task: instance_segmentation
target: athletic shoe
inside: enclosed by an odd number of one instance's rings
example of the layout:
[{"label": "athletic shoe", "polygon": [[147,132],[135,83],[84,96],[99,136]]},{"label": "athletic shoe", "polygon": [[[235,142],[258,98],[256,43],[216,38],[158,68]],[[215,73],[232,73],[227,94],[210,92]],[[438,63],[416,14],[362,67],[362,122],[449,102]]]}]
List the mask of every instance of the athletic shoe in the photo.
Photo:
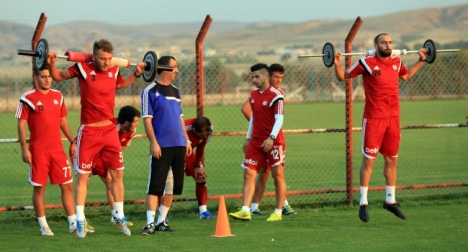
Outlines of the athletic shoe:
[{"label": "athletic shoe", "polygon": [[86,223],[83,219],[83,221],[77,221],[77,226],[76,233],[78,238],[85,238],[87,233],[85,226],[85,222]]},{"label": "athletic shoe", "polygon": [[[128,224],[126,225],[130,227],[133,226],[133,222],[127,221],[126,223]],[[115,225],[114,217],[112,215],[111,218],[111,223]]]},{"label": "athletic shoe", "polygon": [[257,210],[251,211],[251,215],[252,214],[260,216],[267,216],[268,214],[261,212],[259,209],[255,209]]},{"label": "athletic shoe", "polygon": [[168,226],[170,225],[166,225],[168,224],[164,222],[166,221],[164,221],[162,222],[157,225],[156,224],[155,230],[158,231],[171,232],[175,231],[173,229]]},{"label": "athletic shoe", "polygon": [[268,217],[267,221],[278,221],[282,220],[282,216],[274,212],[271,215],[270,213],[269,219]]},{"label": "athletic shoe", "polygon": [[115,224],[125,236],[131,236],[131,233],[130,228],[129,230],[126,220],[127,222],[127,218],[125,215],[122,219],[121,217],[120,219],[114,216],[113,216]]},{"label": "athletic shoe", "polygon": [[283,206],[282,210],[282,214],[287,215],[292,215],[296,214],[296,211],[291,207],[292,206],[288,204],[287,206]]},{"label": "athletic shoe", "polygon": [[211,214],[209,210],[208,210],[204,212],[199,214],[199,219],[214,219],[215,217]]},{"label": "athletic shoe", "polygon": [[366,205],[361,205],[359,211],[359,218],[364,222],[369,222],[370,219],[368,211],[368,206]]},{"label": "athletic shoe", "polygon": [[42,227],[40,230],[41,235],[44,236],[54,236],[54,234],[48,226],[44,226],[46,227]]},{"label": "athletic shoe", "polygon": [[154,223],[149,224],[145,225],[145,226],[140,233],[142,235],[147,235],[154,234],[155,230],[155,228]]},{"label": "athletic shoe", "polygon": [[240,210],[237,212],[228,214],[232,217],[232,218],[242,220],[251,220],[251,214],[247,212],[244,211],[244,210]]},{"label": "athletic shoe", "polygon": [[383,203],[383,208],[391,212],[396,216],[402,219],[406,220],[406,216],[403,214],[399,208],[400,204],[398,203],[389,204],[386,202]]},{"label": "athletic shoe", "polygon": [[[85,219],[85,227],[84,227],[86,232],[89,233],[94,233],[95,231],[94,232],[94,227],[90,225],[89,224]],[[76,224],[74,225],[69,227],[69,233],[75,233],[77,230],[77,226]]]}]

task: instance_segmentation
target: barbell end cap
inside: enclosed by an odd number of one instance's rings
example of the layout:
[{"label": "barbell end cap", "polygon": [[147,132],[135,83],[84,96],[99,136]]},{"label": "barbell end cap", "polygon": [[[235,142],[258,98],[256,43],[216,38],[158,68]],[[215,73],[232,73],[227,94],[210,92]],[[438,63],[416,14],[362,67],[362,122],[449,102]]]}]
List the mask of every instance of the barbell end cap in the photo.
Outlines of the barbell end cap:
[{"label": "barbell end cap", "polygon": [[401,55],[407,55],[407,50],[406,49],[402,49],[401,51]]}]

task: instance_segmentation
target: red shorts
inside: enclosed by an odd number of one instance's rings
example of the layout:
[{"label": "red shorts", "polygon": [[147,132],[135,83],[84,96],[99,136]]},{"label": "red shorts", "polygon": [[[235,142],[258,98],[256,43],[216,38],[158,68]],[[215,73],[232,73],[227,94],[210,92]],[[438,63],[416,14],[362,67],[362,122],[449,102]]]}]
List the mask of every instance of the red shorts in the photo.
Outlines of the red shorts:
[{"label": "red shorts", "polygon": [[106,168],[105,168],[101,159],[101,157],[100,153],[94,158],[92,170],[92,175],[98,175],[101,177],[105,178],[108,176],[108,172]]},{"label": "red shorts", "polygon": [[73,179],[69,162],[65,152],[61,152],[47,153],[32,153],[32,164],[30,165],[29,182],[31,185],[38,186],[46,186],[48,178],[50,178],[50,184],[64,184],[71,183]]},{"label": "red shorts", "polygon": [[102,164],[106,169],[123,170],[124,166],[123,155],[116,125],[111,124],[104,126],[94,127],[82,125],[81,126],[78,132],[77,143],[77,153],[74,162],[74,166],[75,172],[82,174],[88,174],[92,172],[94,159],[99,155]]},{"label": "red shorts", "polygon": [[241,166],[248,169],[255,170],[259,172],[262,167],[267,167],[276,166],[280,164],[284,164],[285,157],[285,153],[282,145],[273,145],[272,149],[268,152],[264,152],[262,146],[261,148],[262,143],[257,143],[251,142],[247,148],[242,165]]},{"label": "red shorts", "polygon": [[[194,171],[195,167],[196,156],[195,152],[192,152],[192,154],[186,157],[185,166],[185,172],[186,176],[190,176],[194,177],[195,175]],[[200,174],[198,174],[198,176],[199,178],[204,177]]]},{"label": "red shorts", "polygon": [[362,128],[363,140],[361,150],[364,156],[368,158],[376,158],[379,151],[382,155],[390,157],[397,157],[399,149],[401,139],[400,128],[400,124],[399,117],[388,117],[386,118],[364,118],[362,124]]},{"label": "red shorts", "polygon": [[[283,160],[282,165],[285,166],[285,161],[286,155],[285,157],[286,149],[285,145],[281,145],[283,150]],[[270,170],[271,169],[270,164],[267,164],[266,167],[263,167],[267,170]]]}]

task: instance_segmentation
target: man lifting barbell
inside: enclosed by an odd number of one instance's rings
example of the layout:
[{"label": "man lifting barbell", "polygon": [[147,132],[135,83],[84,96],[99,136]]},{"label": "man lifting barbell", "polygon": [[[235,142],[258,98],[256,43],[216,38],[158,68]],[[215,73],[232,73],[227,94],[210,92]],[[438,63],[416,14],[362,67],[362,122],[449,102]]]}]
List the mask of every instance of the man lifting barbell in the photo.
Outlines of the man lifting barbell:
[{"label": "man lifting barbell", "polygon": [[369,221],[367,193],[374,162],[379,151],[384,157],[384,174],[386,182],[386,199],[383,204],[383,208],[391,212],[396,216],[402,219],[406,219],[395,199],[395,190],[397,175],[396,171],[398,152],[401,138],[400,133],[400,125],[399,86],[398,77],[405,81],[413,77],[427,59],[428,50],[422,47],[418,52],[419,58],[412,67],[406,68],[399,56],[392,56],[392,39],[387,33],[381,33],[374,38],[374,45],[376,52],[374,56],[362,58],[346,71],[341,67],[342,55],[339,51],[335,53],[334,62],[336,75],[339,80],[344,81],[362,74],[365,92],[365,104],[362,125],[363,142],[361,148],[363,159],[360,170],[360,202],[359,217],[364,223]]},{"label": "man lifting barbell", "polygon": [[[41,70],[45,68],[47,63],[47,59],[49,52],[48,43],[46,39],[43,38],[39,40],[35,50],[28,50],[18,49],[17,51],[18,55],[28,56],[35,57],[35,68]],[[144,64],[144,68],[142,74],[145,82],[153,82],[159,69],[165,70],[172,71],[173,68],[169,66],[159,65],[158,64],[157,54],[152,51],[148,51],[145,55],[143,59]],[[68,51],[63,55],[56,55],[57,58],[65,59],[72,62],[88,62],[93,60],[93,54],[78,52],[74,52]],[[119,67],[129,68],[131,66],[135,66],[138,64],[132,63],[126,59],[112,57],[110,64],[115,65]],[[140,75],[134,77],[138,78]]]},{"label": "man lifting barbell", "polygon": [[123,176],[124,163],[117,129],[111,120],[114,116],[114,110],[116,90],[125,88],[135,81],[137,77],[141,75],[146,64],[140,61],[136,66],[134,74],[123,78],[118,67],[112,64],[113,46],[109,41],[102,39],[94,43],[92,62],[78,62],[64,70],[58,70],[55,64],[59,57],[53,52],[49,52],[47,60],[50,65],[52,79],[58,82],[73,78],[78,78],[79,82],[81,102],[81,125],[78,131],[76,143],[76,156],[73,160],[74,169],[77,175],[76,191],[75,195],[76,201],[77,237],[82,238],[86,237],[85,227],[86,222],[84,208],[87,192],[87,181],[92,170],[93,158],[101,152],[101,161],[112,177],[111,190],[115,201],[114,206],[115,212],[113,216],[115,223],[124,235],[130,236],[131,232],[126,223],[127,219],[124,215],[123,206],[124,197]]}]

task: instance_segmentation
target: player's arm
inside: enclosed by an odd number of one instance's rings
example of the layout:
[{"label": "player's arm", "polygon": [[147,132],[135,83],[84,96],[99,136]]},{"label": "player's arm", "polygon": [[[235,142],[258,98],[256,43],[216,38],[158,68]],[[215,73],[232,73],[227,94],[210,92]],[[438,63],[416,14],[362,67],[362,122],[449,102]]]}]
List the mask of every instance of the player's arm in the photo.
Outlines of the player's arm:
[{"label": "player's arm", "polygon": [[70,158],[75,158],[76,154],[76,140],[74,139],[72,134],[70,128],[69,124],[66,118],[67,117],[62,117],[61,120],[60,125],[61,129],[65,136],[70,142],[69,152]]},{"label": "player's arm", "polygon": [[118,89],[122,89],[127,87],[133,83],[142,73],[145,66],[145,63],[143,62],[139,62],[135,68],[135,72],[128,76],[123,78],[123,82],[119,84],[117,84],[116,88]]},{"label": "player's arm", "polygon": [[252,108],[250,104],[249,99],[247,99],[247,100],[243,105],[241,109],[241,111],[246,119],[249,120],[250,120]]},{"label": "player's arm", "polygon": [[143,120],[145,131],[148,139],[150,143],[150,147],[151,155],[158,160],[161,155],[161,150],[156,138],[154,132],[152,124],[152,117],[144,117]]},{"label": "player's arm", "polygon": [[334,65],[335,67],[335,73],[338,80],[342,81],[346,81],[351,78],[349,74],[341,67],[342,55],[340,52],[336,52],[335,55]]},{"label": "player's arm", "polygon": [[252,138],[253,126],[254,117],[252,114],[251,117],[249,121],[249,125],[245,141],[242,149],[244,153],[245,153],[250,142],[251,136]]},{"label": "player's arm", "polygon": [[185,121],[183,117],[183,115],[181,115],[180,117],[182,128],[182,132],[183,130],[186,140],[186,156],[188,156],[192,154],[192,148],[191,144],[192,144],[190,140],[186,131],[185,125]]},{"label": "player's arm", "polygon": [[18,131],[18,135],[21,148],[22,152],[22,158],[23,162],[31,164],[32,158],[30,151],[29,151],[26,139],[26,127],[27,121],[23,119],[18,119],[18,128],[17,126]]},{"label": "player's arm", "polygon": [[59,70],[56,66],[56,64],[55,64],[58,59],[58,56],[53,52],[49,52],[48,58],[47,60],[50,66],[50,73],[53,80],[58,82],[66,80],[72,78],[72,76],[68,70],[68,69],[63,70]]},{"label": "player's arm", "polygon": [[406,75],[400,76],[401,79],[405,81],[412,78],[416,73],[422,66],[426,60],[426,49],[423,48],[418,51],[419,56],[420,56],[418,60],[415,62],[413,66],[408,69],[408,73]]}]

